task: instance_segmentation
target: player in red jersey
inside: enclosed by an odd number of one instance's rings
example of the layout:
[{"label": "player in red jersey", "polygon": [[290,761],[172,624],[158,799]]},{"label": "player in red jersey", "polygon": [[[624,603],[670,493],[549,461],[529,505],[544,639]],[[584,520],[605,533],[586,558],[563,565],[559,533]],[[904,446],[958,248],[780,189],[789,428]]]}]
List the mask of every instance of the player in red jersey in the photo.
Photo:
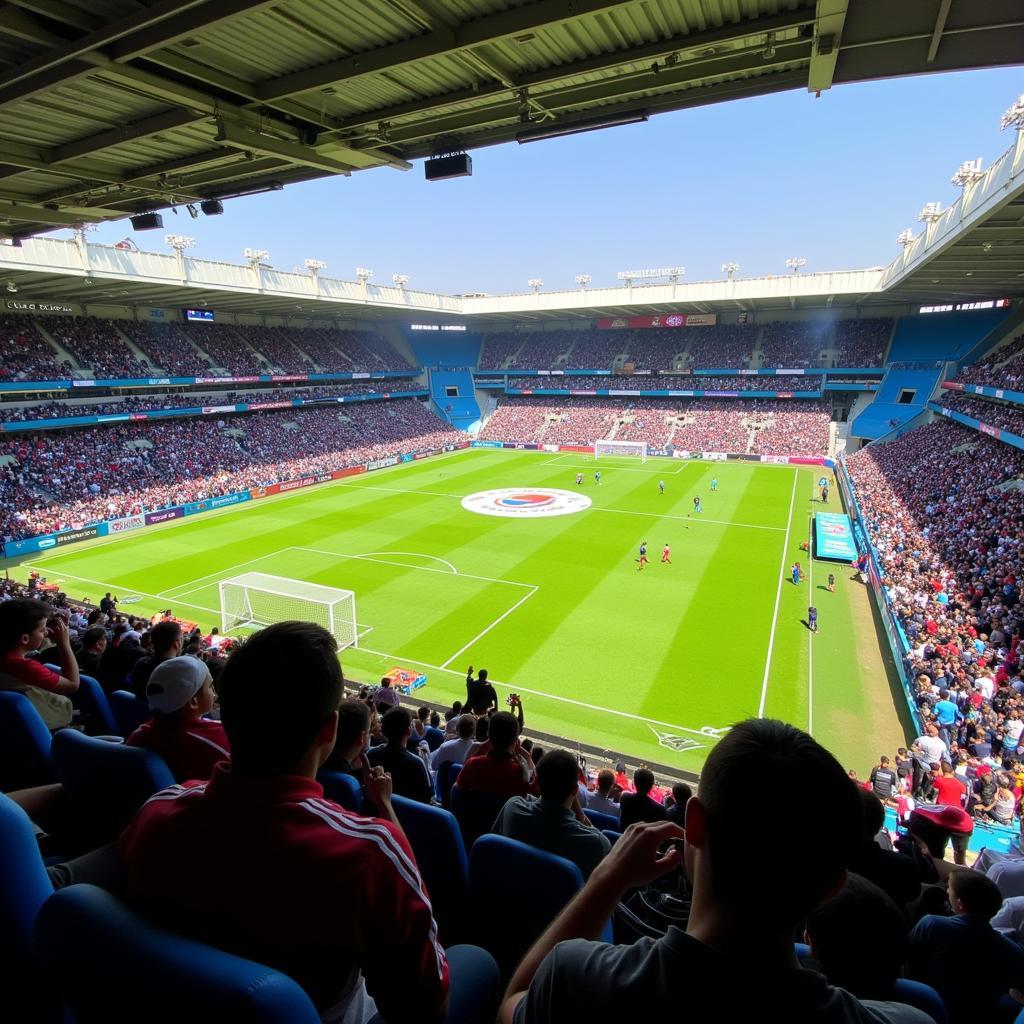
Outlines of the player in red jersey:
[{"label": "player in red jersey", "polygon": [[669,545],[666,543],[663,547],[661,562],[663,564],[671,564],[671,554]]}]

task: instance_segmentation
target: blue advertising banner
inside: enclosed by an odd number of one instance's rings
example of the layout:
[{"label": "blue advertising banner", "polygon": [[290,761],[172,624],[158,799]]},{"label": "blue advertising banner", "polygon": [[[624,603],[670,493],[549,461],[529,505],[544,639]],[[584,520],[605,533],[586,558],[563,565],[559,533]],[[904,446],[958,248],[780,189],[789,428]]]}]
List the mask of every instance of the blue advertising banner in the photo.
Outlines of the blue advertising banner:
[{"label": "blue advertising banner", "polygon": [[471,442],[471,447],[476,448],[495,448],[500,449],[504,446],[502,442],[498,441],[475,440]]},{"label": "blue advertising banner", "polygon": [[859,556],[854,540],[850,517],[844,514],[834,513],[816,513],[815,518],[815,554],[817,558],[852,562]]},{"label": "blue advertising banner", "polygon": [[186,503],[183,507],[185,516],[192,515],[250,500],[252,493],[248,490],[214,497],[196,502]]}]

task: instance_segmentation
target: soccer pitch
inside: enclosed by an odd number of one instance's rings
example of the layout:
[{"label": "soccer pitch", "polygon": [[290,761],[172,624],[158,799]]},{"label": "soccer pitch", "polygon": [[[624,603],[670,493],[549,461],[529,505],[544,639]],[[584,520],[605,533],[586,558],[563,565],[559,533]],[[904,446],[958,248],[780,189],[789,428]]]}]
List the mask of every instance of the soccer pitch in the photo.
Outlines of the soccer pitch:
[{"label": "soccer pitch", "polygon": [[[478,449],[428,459],[81,546],[28,556],[14,569],[21,579],[35,568],[74,597],[100,598],[105,590],[139,599],[122,609],[145,614],[169,607],[207,629],[219,623],[218,583],[250,570],[353,590],[361,637],[341,658],[348,678],[369,682],[394,665],[422,669],[429,683],[418,695],[441,704],[463,696],[466,667],[488,668],[502,698],[513,690],[523,696],[527,726],[617,753],[697,772],[720,731],[747,716],[778,717],[809,730],[861,776],[879,754],[905,741],[872,616],[870,596],[845,565],[811,561],[800,545],[807,540],[820,468],[627,458]],[[497,518],[464,509],[462,498],[487,489],[542,487],[583,493],[592,505],[576,513],[542,518]],[[819,609],[819,632],[812,636],[803,623],[810,603]],[[788,580],[791,563],[800,561],[808,578],[797,587]],[[638,571],[637,548],[646,539],[650,564]],[[672,565],[659,563],[665,543],[672,547]],[[825,588],[829,571],[837,576],[834,594]],[[703,514],[693,514],[693,496],[702,498]],[[834,488],[828,509],[841,509]]]}]

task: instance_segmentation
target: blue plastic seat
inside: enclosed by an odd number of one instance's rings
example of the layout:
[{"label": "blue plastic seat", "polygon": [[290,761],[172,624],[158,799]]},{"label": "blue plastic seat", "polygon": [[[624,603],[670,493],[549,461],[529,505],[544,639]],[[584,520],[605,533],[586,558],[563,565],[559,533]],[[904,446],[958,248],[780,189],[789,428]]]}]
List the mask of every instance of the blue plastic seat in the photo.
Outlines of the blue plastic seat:
[{"label": "blue plastic seat", "polygon": [[363,806],[363,795],[362,788],[357,780],[352,775],[342,772],[325,769],[321,769],[317,776],[317,780],[323,788],[325,797],[354,813],[361,814]]},{"label": "blue plastic seat", "polygon": [[[503,836],[490,834],[479,837],[469,855],[469,904],[477,908],[490,906],[497,894],[501,893],[501,913],[478,913],[473,920],[473,941],[494,955],[506,981],[526,951],[584,884],[580,868],[570,861]],[[612,942],[611,924],[607,922],[602,932],[600,940]]]},{"label": "blue plastic seat", "polygon": [[115,734],[127,738],[141,725],[152,717],[152,711],[147,701],[137,697],[128,690],[116,690],[109,695],[107,699],[116,724]]},{"label": "blue plastic seat", "polygon": [[429,725],[425,728],[424,737],[430,752],[435,752],[444,741],[444,734],[440,729]]},{"label": "blue plastic seat", "polygon": [[920,1010],[932,1017],[936,1024],[948,1024],[948,1014],[945,1006],[937,991],[929,985],[916,981],[902,978],[897,980],[893,992],[893,1001],[905,1004]]},{"label": "blue plastic seat", "polygon": [[129,822],[139,808],[153,794],[174,784],[175,780],[165,762],[153,752],[139,747],[129,747],[121,743],[86,736],[73,730],[63,730],[53,738],[52,757],[58,777],[81,819],[89,824],[89,839],[99,845],[114,838]]},{"label": "blue plastic seat", "polygon": [[[106,695],[98,681],[92,676],[80,673],[80,688],[70,696],[73,705],[80,713],[88,735],[123,735],[119,730]],[[60,675],[60,665],[47,664],[48,668]]]},{"label": "blue plastic seat", "polygon": [[302,988],[289,977],[270,968],[159,929],[98,887],[79,883],[53,894],[42,907],[35,928],[33,945],[38,964],[59,967],[46,972],[49,982],[73,1013],[77,1024],[172,1024],[225,1024],[319,1024],[320,1016]]},{"label": "blue plastic seat", "polygon": [[479,837],[491,831],[498,815],[507,801],[507,797],[485,792],[467,790],[457,785],[452,787],[450,795],[450,809],[459,824],[466,850],[471,850],[473,845]]},{"label": "blue plastic seat", "polygon": [[468,860],[457,821],[449,811],[395,795],[392,799],[393,806],[412,848],[430,899],[442,944],[447,946],[460,941],[465,930],[468,886]]},{"label": "blue plastic seat", "polygon": [[613,846],[620,837],[621,838],[622,833],[615,829],[602,829],[602,833],[609,841]]},{"label": "blue plastic seat", "polygon": [[598,830],[609,830],[619,832],[619,819],[612,815],[584,808],[583,810],[585,815]]},{"label": "blue plastic seat", "polygon": [[23,694],[12,690],[0,690],[0,790],[7,791],[55,782],[56,776],[51,760],[51,734],[38,712]]},{"label": "blue plastic seat", "polygon": [[462,769],[463,765],[457,762],[444,762],[437,771],[435,779],[435,792],[443,807],[450,808],[450,793],[455,781]]},{"label": "blue plastic seat", "polygon": [[37,969],[29,953],[32,932],[40,909],[53,890],[40,856],[32,824],[22,808],[0,794],[0,1003],[3,1020],[12,1022],[57,1020],[59,1008],[44,977],[50,971]]}]

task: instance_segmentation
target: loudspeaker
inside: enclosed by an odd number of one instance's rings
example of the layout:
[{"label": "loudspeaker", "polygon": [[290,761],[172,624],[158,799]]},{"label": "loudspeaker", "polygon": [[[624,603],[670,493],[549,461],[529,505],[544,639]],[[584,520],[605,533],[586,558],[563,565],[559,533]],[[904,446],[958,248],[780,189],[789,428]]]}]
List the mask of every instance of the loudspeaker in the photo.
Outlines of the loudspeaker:
[{"label": "loudspeaker", "polygon": [[139,231],[157,229],[163,229],[163,223],[162,215],[155,213],[147,213],[131,217],[130,220],[133,230]]},{"label": "loudspeaker", "polygon": [[207,216],[221,215],[224,211],[223,203],[219,200],[214,199],[210,200],[205,200],[200,203],[200,207],[203,213]]},{"label": "loudspeaker", "polygon": [[448,156],[429,159],[424,164],[426,180],[432,181],[472,175],[472,159],[467,153],[461,153]]}]

